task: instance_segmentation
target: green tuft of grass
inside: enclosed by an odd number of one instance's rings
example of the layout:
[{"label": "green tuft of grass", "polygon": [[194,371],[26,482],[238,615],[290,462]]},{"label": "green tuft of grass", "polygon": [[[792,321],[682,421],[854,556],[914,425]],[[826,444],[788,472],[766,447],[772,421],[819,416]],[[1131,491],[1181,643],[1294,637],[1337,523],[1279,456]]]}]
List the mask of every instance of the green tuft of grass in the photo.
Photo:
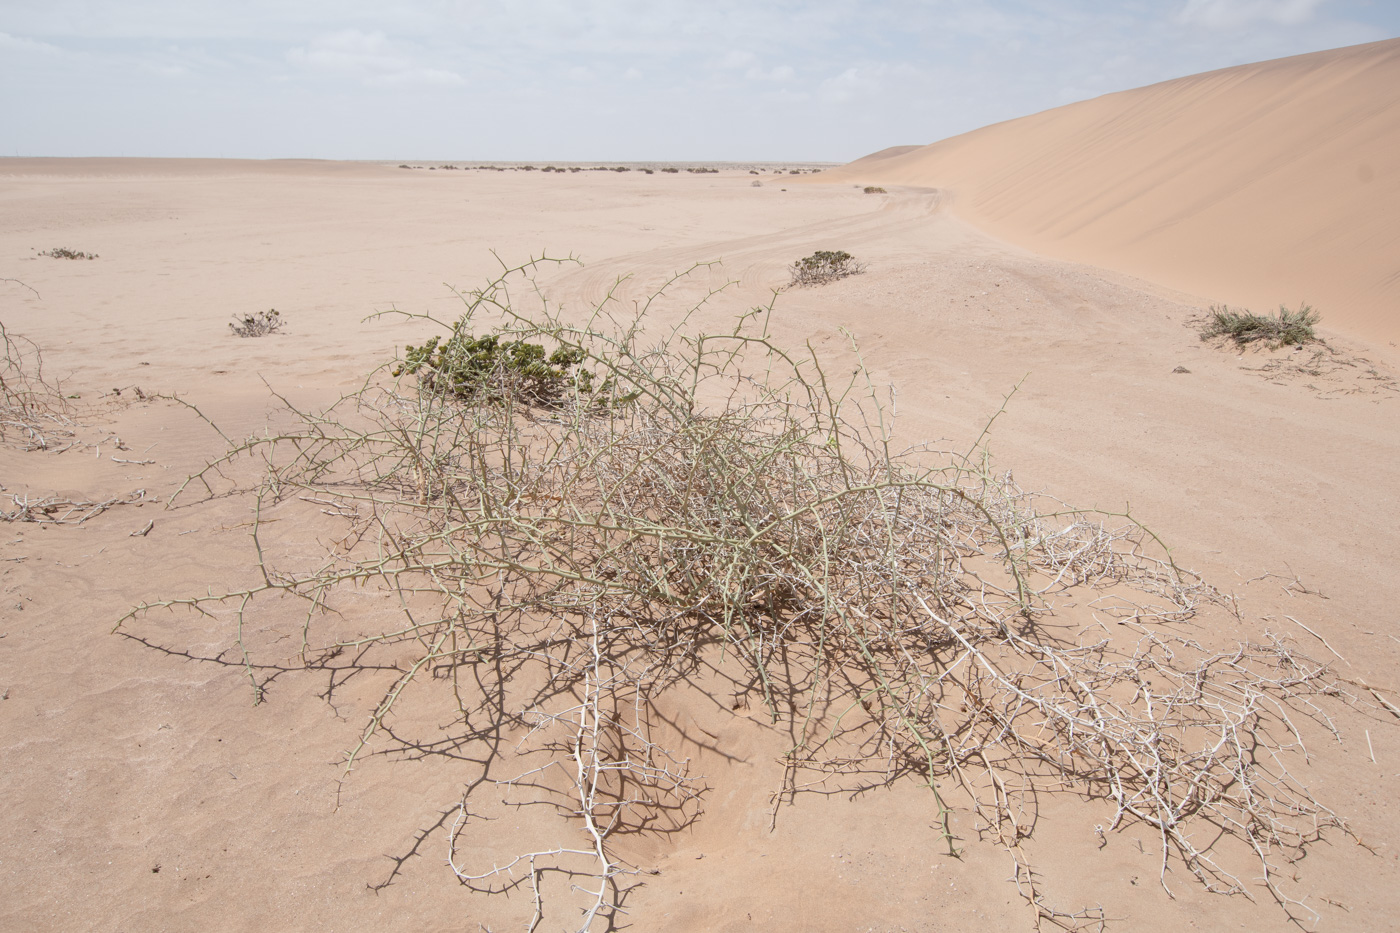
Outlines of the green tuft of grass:
[{"label": "green tuft of grass", "polygon": [[1301,304],[1295,312],[1281,305],[1276,316],[1261,315],[1244,309],[1233,309],[1224,305],[1212,306],[1205,326],[1200,333],[1203,340],[1221,336],[1228,337],[1241,346],[1261,340],[1274,347],[1302,344],[1317,340],[1313,327],[1320,319],[1320,314],[1306,304]]}]

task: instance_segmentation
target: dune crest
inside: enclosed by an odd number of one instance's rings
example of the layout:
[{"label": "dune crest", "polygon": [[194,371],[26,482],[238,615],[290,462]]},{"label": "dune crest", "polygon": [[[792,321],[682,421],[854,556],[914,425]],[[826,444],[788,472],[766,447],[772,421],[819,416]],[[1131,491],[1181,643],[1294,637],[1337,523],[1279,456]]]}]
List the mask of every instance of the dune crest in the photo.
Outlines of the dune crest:
[{"label": "dune crest", "polygon": [[991,126],[909,151],[885,150],[823,174],[821,180],[947,188],[954,212],[997,236],[1049,255],[1111,268],[1211,299],[1267,310],[1304,301],[1322,310],[1325,325],[1383,344],[1400,341],[1400,92],[1400,40],[1390,40],[1209,72],[1096,98]]}]

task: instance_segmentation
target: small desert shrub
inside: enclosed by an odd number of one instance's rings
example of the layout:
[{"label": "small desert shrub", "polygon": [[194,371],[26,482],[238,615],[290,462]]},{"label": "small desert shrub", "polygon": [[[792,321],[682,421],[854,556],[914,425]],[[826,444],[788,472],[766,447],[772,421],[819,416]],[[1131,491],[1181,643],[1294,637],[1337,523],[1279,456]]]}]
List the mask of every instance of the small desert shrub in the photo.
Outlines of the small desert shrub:
[{"label": "small desert shrub", "polygon": [[762,187],[763,183],[759,180],[756,179],[751,182],[751,187]]},{"label": "small desert shrub", "polygon": [[866,186],[863,190],[865,194],[883,194],[887,193],[885,188],[877,186]]},{"label": "small desert shrub", "polygon": [[400,169],[411,169],[411,166],[407,164],[401,164],[397,166]]},{"label": "small desert shrub", "polygon": [[1278,314],[1272,317],[1222,305],[1212,307],[1205,326],[1200,333],[1203,340],[1221,336],[1228,337],[1240,346],[1262,340],[1274,347],[1301,344],[1317,339],[1313,327],[1320,319],[1320,315],[1308,305],[1302,304],[1295,312],[1281,305]]},{"label": "small desert shrub", "polygon": [[67,248],[55,248],[50,250],[41,252],[39,255],[46,256],[57,259],[80,260],[96,260],[98,254],[72,250]]},{"label": "small desert shrub", "polygon": [[661,169],[662,172],[667,173],[675,174],[679,172],[679,169],[675,167],[665,167]]},{"label": "small desert shrub", "polygon": [[649,175],[654,174],[654,170],[647,168],[640,170]]},{"label": "small desert shrub", "polygon": [[749,174],[754,175],[758,175],[759,173],[758,171],[754,170],[749,170]]},{"label": "small desert shrub", "polygon": [[278,332],[282,324],[279,312],[274,309],[268,311],[244,315],[229,324],[230,329],[236,336],[244,338],[257,337]]},{"label": "small desert shrub", "polygon": [[793,263],[791,267],[791,285],[802,286],[823,284],[863,272],[865,267],[846,251],[818,251]]},{"label": "small desert shrub", "polygon": [[561,347],[548,354],[543,345],[519,340],[505,340],[498,334],[476,337],[467,330],[467,320],[457,322],[446,342],[434,336],[420,347],[408,346],[403,361],[394,368],[393,376],[414,375],[424,390],[449,395],[465,401],[476,402],[511,397],[544,407],[557,406],[569,398],[575,385],[585,394],[592,391],[592,373],[577,368],[585,355],[577,348]]},{"label": "small desert shrub", "polygon": [[801,170],[789,170],[789,174],[797,175],[795,174],[801,174]]}]

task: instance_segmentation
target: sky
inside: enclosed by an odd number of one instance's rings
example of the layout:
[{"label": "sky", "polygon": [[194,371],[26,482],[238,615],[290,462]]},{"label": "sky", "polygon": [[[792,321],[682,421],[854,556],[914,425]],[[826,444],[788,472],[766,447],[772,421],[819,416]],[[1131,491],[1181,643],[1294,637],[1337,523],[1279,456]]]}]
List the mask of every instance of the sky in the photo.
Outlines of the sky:
[{"label": "sky", "polygon": [[927,143],[993,123],[1098,95],[1228,66],[1400,36],[1399,0],[697,0],[518,0],[514,3],[461,0],[0,0],[0,156],[126,156],[461,160],[699,160],[846,161],[891,145]]}]

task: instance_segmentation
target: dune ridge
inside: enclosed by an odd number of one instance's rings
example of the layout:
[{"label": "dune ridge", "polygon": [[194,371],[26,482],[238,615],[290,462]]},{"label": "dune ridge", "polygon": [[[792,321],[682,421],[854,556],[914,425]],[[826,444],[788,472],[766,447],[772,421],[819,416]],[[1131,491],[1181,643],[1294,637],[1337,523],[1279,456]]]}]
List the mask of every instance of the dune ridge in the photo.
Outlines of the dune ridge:
[{"label": "dune ridge", "polygon": [[822,175],[819,180],[946,188],[950,209],[986,231],[1037,252],[1126,272],[1172,288],[1261,311],[1305,301],[1322,310],[1326,325],[1384,345],[1400,340],[1400,79],[1400,40],[1390,40],[1203,73],[1100,97],[984,128],[922,147],[886,149]]}]

